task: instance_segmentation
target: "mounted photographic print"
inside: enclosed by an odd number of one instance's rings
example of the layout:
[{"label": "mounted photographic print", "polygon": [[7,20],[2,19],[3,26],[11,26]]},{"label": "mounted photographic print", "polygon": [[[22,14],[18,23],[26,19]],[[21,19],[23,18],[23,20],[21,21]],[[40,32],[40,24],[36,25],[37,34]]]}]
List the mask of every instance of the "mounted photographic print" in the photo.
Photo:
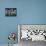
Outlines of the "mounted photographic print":
[{"label": "mounted photographic print", "polygon": [[[21,34],[20,35],[19,39],[21,40],[25,40],[38,41],[46,41],[46,25],[42,24],[44,25],[40,24],[42,25],[38,24],[37,26],[37,24],[33,25],[34,24],[30,25],[32,24],[22,24],[18,25],[18,28],[19,32],[17,32]],[[20,29],[21,27],[21,31]]]},{"label": "mounted photographic print", "polygon": [[15,8],[5,8],[5,16],[16,16],[17,14],[17,9]]}]

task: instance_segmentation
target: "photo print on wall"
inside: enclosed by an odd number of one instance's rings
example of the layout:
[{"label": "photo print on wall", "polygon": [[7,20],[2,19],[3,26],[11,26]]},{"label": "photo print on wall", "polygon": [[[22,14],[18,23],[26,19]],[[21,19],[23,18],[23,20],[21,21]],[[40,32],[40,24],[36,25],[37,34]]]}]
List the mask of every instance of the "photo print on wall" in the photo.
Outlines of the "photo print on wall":
[{"label": "photo print on wall", "polygon": [[17,9],[15,8],[5,8],[5,16],[16,16],[17,14]]}]

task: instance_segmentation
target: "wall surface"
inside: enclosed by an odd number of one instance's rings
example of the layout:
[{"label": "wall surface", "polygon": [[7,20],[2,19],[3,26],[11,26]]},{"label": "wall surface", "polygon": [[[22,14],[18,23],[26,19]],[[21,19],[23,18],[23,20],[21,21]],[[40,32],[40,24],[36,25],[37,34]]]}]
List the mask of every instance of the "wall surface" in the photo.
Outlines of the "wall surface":
[{"label": "wall surface", "polygon": [[[46,0],[0,0],[0,44],[7,44],[8,42],[7,35],[8,37],[9,32],[16,32],[17,33],[18,32],[17,28],[17,24],[46,24]],[[15,17],[6,17],[5,14],[5,8],[17,8],[17,16]],[[16,41],[17,43],[17,40]]]}]

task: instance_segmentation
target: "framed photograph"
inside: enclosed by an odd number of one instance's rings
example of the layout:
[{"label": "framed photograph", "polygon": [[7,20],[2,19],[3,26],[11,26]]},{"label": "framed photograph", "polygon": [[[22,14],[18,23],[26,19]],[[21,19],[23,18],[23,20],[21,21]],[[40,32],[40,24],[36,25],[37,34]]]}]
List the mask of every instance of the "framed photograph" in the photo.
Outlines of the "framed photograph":
[{"label": "framed photograph", "polygon": [[5,16],[16,16],[17,14],[17,9],[15,8],[5,8]]},{"label": "framed photograph", "polygon": [[19,24],[18,27],[19,32],[18,30],[18,32],[19,36],[18,34],[19,42],[22,40],[26,40],[37,41],[46,41],[46,24]]}]

